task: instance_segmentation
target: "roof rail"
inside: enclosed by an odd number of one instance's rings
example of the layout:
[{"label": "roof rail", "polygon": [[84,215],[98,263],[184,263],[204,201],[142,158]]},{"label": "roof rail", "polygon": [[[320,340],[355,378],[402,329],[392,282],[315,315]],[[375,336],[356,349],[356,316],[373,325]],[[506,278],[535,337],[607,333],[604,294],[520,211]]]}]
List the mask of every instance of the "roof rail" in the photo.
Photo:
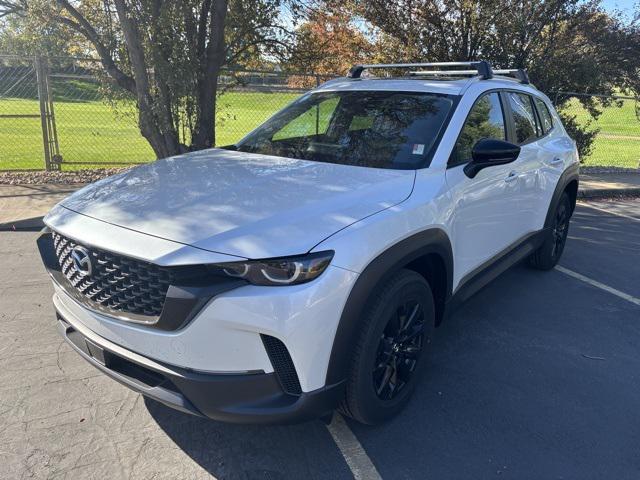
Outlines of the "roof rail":
[{"label": "roof rail", "polygon": [[[412,63],[382,64],[360,64],[352,66],[347,75],[348,78],[360,79],[364,70],[375,69],[404,68],[432,68],[435,70],[421,70],[408,72],[409,75],[452,76],[478,76],[482,79],[492,79],[494,74],[513,76],[522,83],[529,83],[529,79],[525,69],[515,69],[493,70],[491,64],[487,61],[481,60],[479,61],[448,62]],[[449,67],[468,67],[471,69],[459,70],[438,70],[435,68],[446,68]]]},{"label": "roof rail", "polygon": [[512,76],[521,83],[526,84],[530,83],[529,77],[526,69],[500,69],[496,70],[493,70],[493,74],[502,75]]},{"label": "roof rail", "polygon": [[483,60],[479,61],[451,62],[410,63],[386,64],[374,64],[354,65],[350,70],[347,76],[350,78],[360,78],[363,71],[368,69],[397,68],[426,68],[449,67],[469,67],[473,69],[471,72],[480,76],[484,79],[488,79],[492,78],[492,69],[489,62]]}]

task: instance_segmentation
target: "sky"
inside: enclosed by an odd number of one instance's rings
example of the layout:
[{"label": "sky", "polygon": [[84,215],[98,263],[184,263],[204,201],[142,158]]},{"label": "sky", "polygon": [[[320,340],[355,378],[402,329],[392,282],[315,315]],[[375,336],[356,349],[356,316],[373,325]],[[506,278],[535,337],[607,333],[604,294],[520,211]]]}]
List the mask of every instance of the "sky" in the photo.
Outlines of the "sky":
[{"label": "sky", "polygon": [[602,4],[605,9],[611,11],[616,10],[620,10],[628,17],[632,17],[634,11],[634,7],[637,2],[634,0],[602,0]]},{"label": "sky", "polygon": [[[612,12],[617,11],[621,11],[626,18],[626,21],[632,21],[635,15],[635,11],[640,13],[640,0],[601,0],[601,4],[605,10]],[[293,24],[290,11],[283,4],[280,9],[280,14],[285,24],[288,28],[292,28]]]}]

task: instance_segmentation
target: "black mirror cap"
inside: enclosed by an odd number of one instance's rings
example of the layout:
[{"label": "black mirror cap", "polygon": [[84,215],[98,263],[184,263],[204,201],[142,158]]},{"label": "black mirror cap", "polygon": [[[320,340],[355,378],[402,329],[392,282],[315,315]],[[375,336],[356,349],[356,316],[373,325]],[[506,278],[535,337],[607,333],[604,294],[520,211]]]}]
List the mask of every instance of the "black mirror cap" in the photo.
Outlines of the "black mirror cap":
[{"label": "black mirror cap", "polygon": [[474,178],[480,170],[487,167],[511,163],[517,159],[521,150],[520,146],[501,140],[484,138],[475,143],[472,150],[472,161],[465,166],[464,171],[469,178]]}]

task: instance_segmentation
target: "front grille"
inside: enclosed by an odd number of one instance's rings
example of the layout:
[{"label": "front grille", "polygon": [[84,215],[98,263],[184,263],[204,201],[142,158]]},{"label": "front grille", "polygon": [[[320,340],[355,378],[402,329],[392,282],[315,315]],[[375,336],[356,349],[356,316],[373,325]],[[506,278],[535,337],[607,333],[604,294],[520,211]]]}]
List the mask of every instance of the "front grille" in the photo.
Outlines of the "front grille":
[{"label": "front grille", "polygon": [[[161,315],[168,289],[174,280],[174,274],[171,269],[155,265],[95,248],[83,246],[55,232],[52,232],[55,251],[61,270],[72,286],[80,294],[101,307],[110,311],[154,317]],[[90,275],[84,275],[77,269],[72,257],[72,252],[75,247],[84,247],[91,260],[92,271]]]},{"label": "front grille", "polygon": [[276,338],[271,336],[262,334],[261,337],[271,363],[282,387],[285,392],[294,395],[300,395],[302,391],[298,376],[294,365],[290,355],[286,347],[283,342]]}]

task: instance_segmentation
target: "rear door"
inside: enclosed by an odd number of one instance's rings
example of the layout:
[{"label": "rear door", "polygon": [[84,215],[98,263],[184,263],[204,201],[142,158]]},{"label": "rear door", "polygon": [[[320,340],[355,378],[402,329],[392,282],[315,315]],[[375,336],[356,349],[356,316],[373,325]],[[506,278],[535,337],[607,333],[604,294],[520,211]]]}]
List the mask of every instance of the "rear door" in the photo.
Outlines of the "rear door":
[{"label": "rear door", "polygon": [[527,234],[542,230],[553,193],[563,171],[570,161],[573,147],[556,125],[547,102],[537,95],[522,91],[507,91],[503,93],[510,127],[508,140],[521,146],[521,153],[514,164],[517,168],[520,176],[521,198],[520,211],[521,230]]},{"label": "rear door", "polygon": [[574,145],[571,140],[566,137],[560,126],[556,124],[551,111],[550,102],[534,95],[534,101],[543,132],[542,136],[537,142],[540,149],[540,155],[538,193],[538,208],[532,219],[533,224],[531,228],[539,229],[543,228],[548,209],[556,186],[563,172],[573,160]]},{"label": "rear door", "polygon": [[459,281],[518,240],[524,233],[519,206],[522,202],[519,172],[514,163],[482,169],[474,178],[468,178],[462,169],[471,159],[471,151],[474,144],[482,138],[492,138],[504,140],[507,138],[507,125],[503,102],[499,93],[495,91],[482,94],[471,109],[460,132],[448,163],[446,179],[452,199],[452,208],[450,220],[451,237],[455,260],[454,286],[458,285]]},{"label": "rear door", "polygon": [[509,130],[509,141],[520,146],[521,150],[519,157],[512,165],[517,171],[519,178],[520,197],[518,207],[520,212],[518,229],[523,236],[539,229],[538,222],[538,214],[541,204],[540,190],[541,186],[540,170],[542,165],[549,153],[541,148],[540,141],[544,134],[541,123],[537,115],[533,97],[529,94],[522,91],[514,91],[510,90],[503,93],[507,111],[507,117],[511,126]]}]

